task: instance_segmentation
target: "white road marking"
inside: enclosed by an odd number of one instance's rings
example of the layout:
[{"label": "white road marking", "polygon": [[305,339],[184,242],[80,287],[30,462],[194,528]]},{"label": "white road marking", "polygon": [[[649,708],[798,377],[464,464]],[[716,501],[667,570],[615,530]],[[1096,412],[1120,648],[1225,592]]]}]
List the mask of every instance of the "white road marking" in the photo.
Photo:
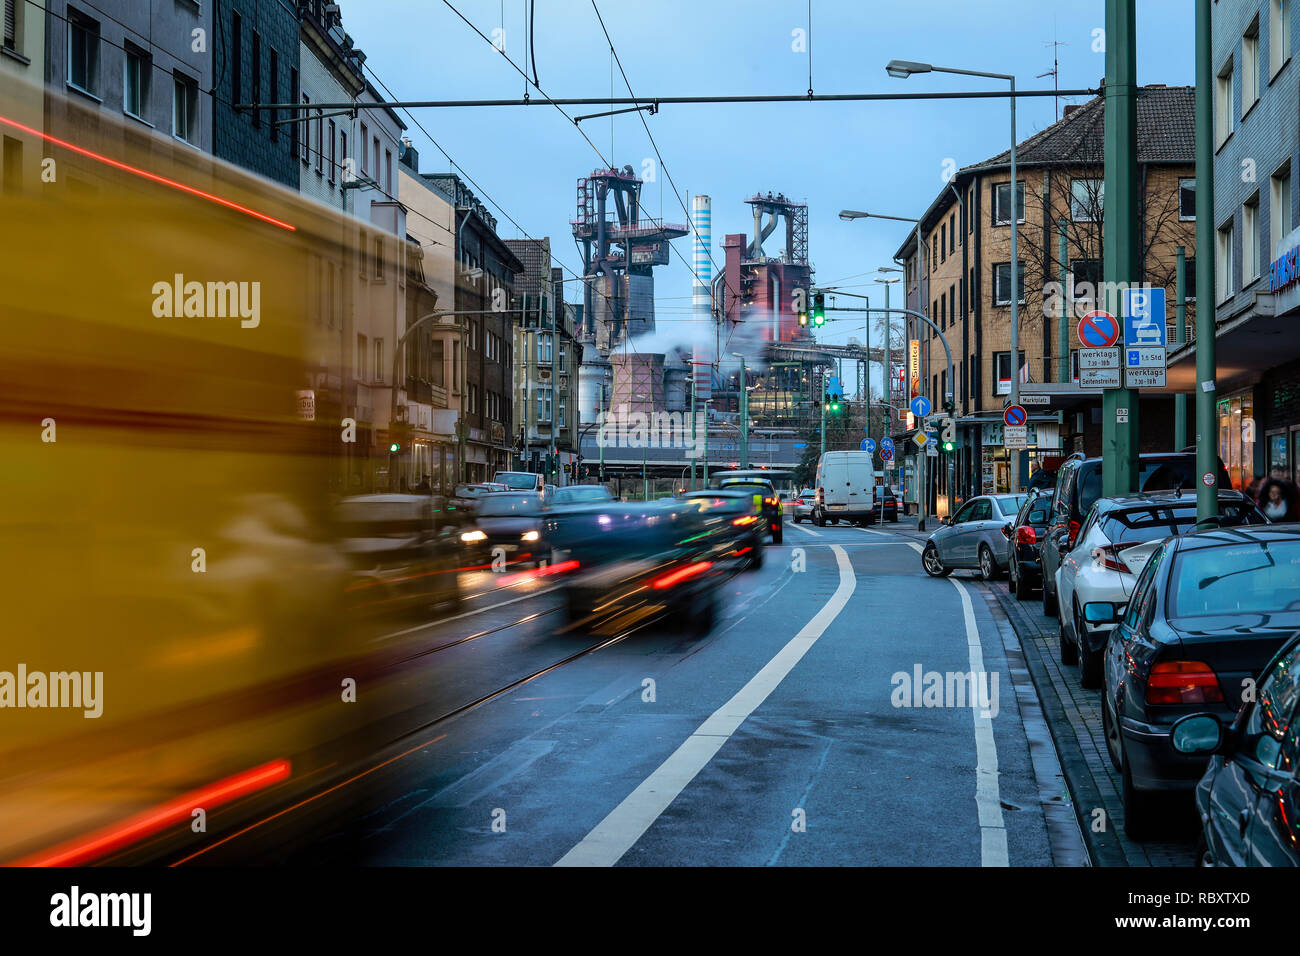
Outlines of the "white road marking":
[{"label": "white road marking", "polygon": [[558,586],[554,586],[527,593],[522,596],[444,618],[439,618],[401,630],[374,637],[370,642],[378,642],[408,634],[435,626],[466,618],[511,605],[559,590]]},{"label": "white road marking", "polygon": [[[976,777],[976,801],[981,837],[981,865],[988,867],[1009,867],[1007,836],[1001,807],[998,757],[990,714],[976,706],[971,708],[973,716],[977,758]],[[949,578],[961,597],[971,673],[978,676],[984,673],[982,647],[968,589],[956,579]],[[923,553],[923,547],[915,542],[908,542],[918,553]]]},{"label": "white road marking", "polygon": [[602,821],[554,865],[559,866],[612,866],[629,850],[708,763],[749,716],[787,676],[848,603],[856,587],[856,579],[846,550],[833,544],[839,572],[839,586],[824,606],[750,681],[700,725],[694,733]]},{"label": "white road marking", "polygon": [[801,524],[797,524],[791,523],[791,527],[795,528],[809,534],[816,536],[822,536],[820,532],[805,527]]}]

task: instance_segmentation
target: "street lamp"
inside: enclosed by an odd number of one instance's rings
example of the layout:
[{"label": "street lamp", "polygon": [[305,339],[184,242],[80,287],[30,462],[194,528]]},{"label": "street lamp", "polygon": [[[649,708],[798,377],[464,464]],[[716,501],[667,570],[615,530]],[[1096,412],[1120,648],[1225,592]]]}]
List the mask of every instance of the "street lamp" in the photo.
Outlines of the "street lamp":
[{"label": "street lamp", "polygon": [[[1017,200],[1017,153],[1016,88],[1014,75],[934,66],[930,64],[892,59],[885,68],[890,77],[905,79],[916,73],[938,72],[1003,80],[1010,83],[1010,192],[1010,300],[1011,308],[1010,349],[1011,383],[1010,404],[1019,405],[1020,390],[1019,313],[1018,224],[1020,209]],[[1020,486],[1020,454],[1018,450],[1011,458],[1011,491],[1018,491]]]}]

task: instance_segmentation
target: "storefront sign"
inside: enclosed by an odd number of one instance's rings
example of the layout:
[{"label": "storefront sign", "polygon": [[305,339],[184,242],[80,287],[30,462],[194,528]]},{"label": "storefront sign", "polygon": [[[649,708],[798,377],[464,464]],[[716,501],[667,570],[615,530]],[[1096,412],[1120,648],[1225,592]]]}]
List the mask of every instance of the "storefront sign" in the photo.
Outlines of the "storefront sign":
[{"label": "storefront sign", "polygon": [[[908,399],[910,405],[910,400],[920,394],[920,340],[913,339],[909,344],[909,370],[910,392]],[[909,411],[907,415],[907,427],[909,431],[915,427],[913,414]]]},{"label": "storefront sign", "polygon": [[1300,229],[1296,229],[1279,241],[1275,250],[1275,257],[1269,268],[1269,291],[1275,293],[1300,283]]}]

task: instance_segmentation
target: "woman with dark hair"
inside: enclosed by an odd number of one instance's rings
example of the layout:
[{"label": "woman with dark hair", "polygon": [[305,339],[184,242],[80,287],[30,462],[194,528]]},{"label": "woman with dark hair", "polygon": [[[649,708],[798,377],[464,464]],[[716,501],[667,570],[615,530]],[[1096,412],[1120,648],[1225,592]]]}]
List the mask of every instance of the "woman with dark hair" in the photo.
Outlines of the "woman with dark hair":
[{"label": "woman with dark hair", "polygon": [[1270,477],[1261,485],[1257,501],[1260,510],[1273,522],[1291,522],[1300,520],[1300,497],[1294,483]]}]

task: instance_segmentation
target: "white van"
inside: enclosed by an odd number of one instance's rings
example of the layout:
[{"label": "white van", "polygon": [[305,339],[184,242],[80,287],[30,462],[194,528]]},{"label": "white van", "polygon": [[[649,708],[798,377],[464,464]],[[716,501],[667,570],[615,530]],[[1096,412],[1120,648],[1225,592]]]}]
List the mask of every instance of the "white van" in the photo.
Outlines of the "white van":
[{"label": "white van", "polygon": [[813,523],[823,527],[828,520],[836,524],[842,520],[852,524],[867,524],[875,522],[874,504],[875,472],[872,453],[864,451],[829,451],[822,454],[817,465],[815,492],[816,497],[813,509]]}]

